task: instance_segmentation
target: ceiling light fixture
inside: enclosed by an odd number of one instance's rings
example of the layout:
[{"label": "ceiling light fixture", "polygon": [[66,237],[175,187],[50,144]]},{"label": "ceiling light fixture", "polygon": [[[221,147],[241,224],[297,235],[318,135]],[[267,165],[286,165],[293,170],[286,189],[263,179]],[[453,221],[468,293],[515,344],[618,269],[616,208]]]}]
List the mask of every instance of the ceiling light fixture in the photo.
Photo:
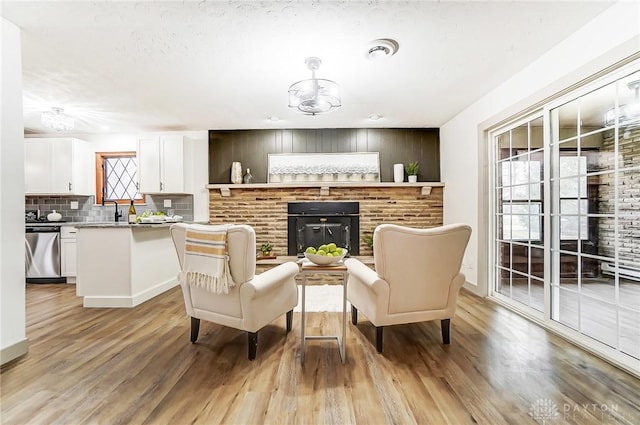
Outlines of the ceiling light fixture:
[{"label": "ceiling light fixture", "polygon": [[367,48],[366,57],[372,60],[377,60],[390,57],[396,54],[399,48],[399,44],[396,40],[390,39],[384,38],[386,39],[377,39],[369,43]]},{"label": "ceiling light fixture", "polygon": [[305,63],[312,74],[311,79],[302,80],[291,85],[288,90],[289,96],[289,107],[293,107],[306,114],[313,115],[321,113],[329,112],[341,106],[340,89],[337,83],[328,79],[317,79],[315,73],[319,68],[322,62],[320,58],[314,57],[310,57],[305,60]]},{"label": "ceiling light fixture", "polygon": [[[627,125],[635,121],[640,121],[640,80],[636,80],[628,83],[627,86],[629,90],[635,90],[635,98],[634,103],[619,105],[618,122],[620,126]],[[615,107],[608,110],[604,115],[604,121],[606,126],[612,126],[616,121],[616,109]]]},{"label": "ceiling light fixture", "polygon": [[42,124],[58,132],[64,131],[68,131],[73,130],[74,126],[74,119],[72,116],[65,113],[63,108],[56,107],[52,107],[50,111],[42,112],[41,118]]},{"label": "ceiling light fixture", "polygon": [[382,115],[376,114],[371,114],[368,116],[369,120],[375,121],[378,120],[382,118]]}]

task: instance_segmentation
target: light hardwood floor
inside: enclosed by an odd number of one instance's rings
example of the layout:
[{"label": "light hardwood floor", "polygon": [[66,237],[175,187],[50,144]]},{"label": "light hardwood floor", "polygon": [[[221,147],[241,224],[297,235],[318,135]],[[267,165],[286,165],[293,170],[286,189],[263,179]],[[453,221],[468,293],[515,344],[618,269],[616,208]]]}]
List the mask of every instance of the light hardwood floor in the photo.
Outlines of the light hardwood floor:
[{"label": "light hardwood floor", "polygon": [[[27,335],[30,341],[28,356],[1,368],[1,424],[382,424],[640,424],[640,381],[496,304],[463,291],[452,327],[452,344],[442,346],[438,321],[386,328],[384,354],[377,354],[373,342],[375,331],[362,314],[357,328],[349,323],[347,331],[347,362],[342,365],[335,341],[308,342],[304,367],[300,365],[300,314],[295,312],[293,332],[285,335],[284,316],[259,332],[257,360],[247,361],[246,333],[202,321],[198,344],[189,343],[189,320],[186,316],[179,287],[132,309],[84,309],[73,285],[27,285]],[[308,332],[338,333],[340,313],[308,313]]]}]

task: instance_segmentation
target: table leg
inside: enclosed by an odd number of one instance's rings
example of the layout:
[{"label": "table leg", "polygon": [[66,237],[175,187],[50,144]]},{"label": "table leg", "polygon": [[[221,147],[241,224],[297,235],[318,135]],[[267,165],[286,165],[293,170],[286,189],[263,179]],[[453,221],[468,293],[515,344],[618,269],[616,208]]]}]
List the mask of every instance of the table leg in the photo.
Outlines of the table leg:
[{"label": "table leg", "polygon": [[305,325],[306,327],[305,318],[305,302],[306,298],[305,296],[306,278],[306,274],[302,273],[301,286],[302,293],[301,298],[301,357],[300,355],[301,360],[301,364],[304,364],[305,352],[305,340],[306,342],[305,333]]},{"label": "table leg", "polygon": [[346,306],[347,302],[347,282],[348,274],[344,272],[343,277],[343,300],[342,323],[342,339],[340,349],[341,359],[343,364],[345,362],[346,354],[346,322],[347,310]]}]

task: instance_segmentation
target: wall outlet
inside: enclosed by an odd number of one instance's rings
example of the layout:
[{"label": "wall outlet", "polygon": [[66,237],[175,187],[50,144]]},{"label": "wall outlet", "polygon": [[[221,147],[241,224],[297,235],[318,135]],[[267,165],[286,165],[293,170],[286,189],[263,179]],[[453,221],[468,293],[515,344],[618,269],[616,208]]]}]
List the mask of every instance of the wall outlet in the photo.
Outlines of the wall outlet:
[{"label": "wall outlet", "polygon": [[164,202],[164,207],[167,208],[171,208],[172,204],[172,203],[171,199],[165,199]]},{"label": "wall outlet", "polygon": [[73,210],[77,210],[79,208],[79,204],[78,201],[70,201],[70,209]]}]

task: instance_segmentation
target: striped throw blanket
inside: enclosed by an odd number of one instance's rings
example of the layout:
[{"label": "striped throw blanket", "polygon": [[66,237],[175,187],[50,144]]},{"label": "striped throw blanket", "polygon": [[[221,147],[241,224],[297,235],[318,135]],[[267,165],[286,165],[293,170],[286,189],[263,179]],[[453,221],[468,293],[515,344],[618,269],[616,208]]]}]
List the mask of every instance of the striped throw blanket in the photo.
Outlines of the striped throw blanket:
[{"label": "striped throw blanket", "polygon": [[180,278],[180,283],[185,283],[193,287],[198,287],[217,294],[227,294],[234,285],[229,267],[227,251],[227,233],[229,225],[212,226],[192,224],[186,229],[186,236],[183,268]]}]

